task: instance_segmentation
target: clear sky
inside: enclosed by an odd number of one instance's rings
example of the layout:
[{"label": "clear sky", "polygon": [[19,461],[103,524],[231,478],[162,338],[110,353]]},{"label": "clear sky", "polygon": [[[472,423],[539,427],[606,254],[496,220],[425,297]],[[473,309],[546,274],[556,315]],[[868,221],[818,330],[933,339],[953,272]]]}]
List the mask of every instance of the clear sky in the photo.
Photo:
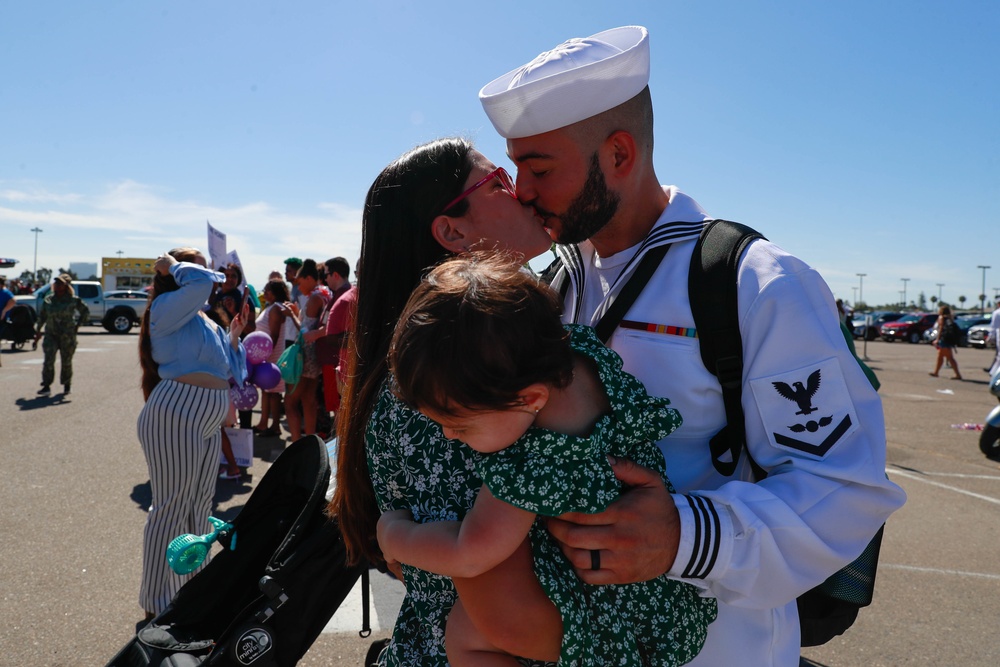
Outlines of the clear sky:
[{"label": "clear sky", "polygon": [[206,219],[225,234],[257,286],[289,256],[358,259],[361,210],[367,189],[382,167],[410,147],[442,136],[465,135],[499,165],[511,166],[476,97],[482,85],[570,37],[582,37],[619,25],[640,24],[650,28],[657,176],[698,199],[711,215],[746,222],[821,271],[838,297],[879,304],[932,295],[977,304],[984,275],[989,298],[1000,285],[1000,3],[994,1],[840,0],[836,2],[728,0],[535,0],[506,2],[183,0],[112,1],[0,0],[0,255],[21,260],[8,276],[33,269],[36,237],[38,266],[53,269],[117,254],[151,258],[176,245],[206,246]]}]

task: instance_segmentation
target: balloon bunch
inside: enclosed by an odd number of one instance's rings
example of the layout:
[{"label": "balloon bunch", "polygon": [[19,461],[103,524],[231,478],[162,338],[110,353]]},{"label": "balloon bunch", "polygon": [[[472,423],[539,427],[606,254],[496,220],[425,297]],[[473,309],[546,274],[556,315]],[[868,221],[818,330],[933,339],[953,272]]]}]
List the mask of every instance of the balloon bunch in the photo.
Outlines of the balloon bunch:
[{"label": "balloon bunch", "polygon": [[258,388],[266,391],[278,385],[281,380],[281,374],[279,369],[275,364],[268,361],[273,349],[273,345],[270,337],[266,332],[256,331],[247,335],[243,341],[243,345],[246,352],[247,370],[247,381],[240,385],[233,385],[230,390],[233,403],[238,410],[250,410],[256,405],[258,398]]}]

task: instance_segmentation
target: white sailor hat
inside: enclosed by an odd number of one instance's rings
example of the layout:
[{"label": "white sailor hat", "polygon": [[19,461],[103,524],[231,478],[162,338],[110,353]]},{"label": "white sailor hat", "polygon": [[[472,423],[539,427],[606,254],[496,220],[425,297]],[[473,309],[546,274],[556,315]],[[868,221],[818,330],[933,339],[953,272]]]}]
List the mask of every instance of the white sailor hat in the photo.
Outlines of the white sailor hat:
[{"label": "white sailor hat", "polygon": [[622,104],[642,91],[648,83],[650,68],[648,31],[642,26],[626,26],[603,31],[586,38],[571,39],[540,55],[530,62],[498,78],[484,86],[479,94],[484,109],[499,134],[505,138],[519,138],[548,132],[586,119]]}]

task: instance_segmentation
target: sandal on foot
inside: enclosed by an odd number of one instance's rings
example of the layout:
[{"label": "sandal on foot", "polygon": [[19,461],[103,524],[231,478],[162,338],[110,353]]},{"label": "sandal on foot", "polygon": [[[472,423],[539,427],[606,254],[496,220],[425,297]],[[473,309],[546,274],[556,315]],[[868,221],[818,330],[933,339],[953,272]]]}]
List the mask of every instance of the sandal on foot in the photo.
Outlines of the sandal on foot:
[{"label": "sandal on foot", "polygon": [[240,471],[235,472],[237,473],[232,473],[225,471],[219,474],[219,480],[234,480],[238,479],[242,476]]}]

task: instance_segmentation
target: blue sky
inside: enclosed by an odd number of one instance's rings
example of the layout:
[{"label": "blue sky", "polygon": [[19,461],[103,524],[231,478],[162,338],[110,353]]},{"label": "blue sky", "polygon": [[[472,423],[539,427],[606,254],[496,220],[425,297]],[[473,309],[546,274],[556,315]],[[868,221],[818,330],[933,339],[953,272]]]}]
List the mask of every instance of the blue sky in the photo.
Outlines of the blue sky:
[{"label": "blue sky", "polygon": [[32,269],[37,226],[38,266],[54,269],[116,255],[152,257],[177,244],[205,246],[206,220],[228,235],[228,247],[239,252],[251,281],[259,284],[288,256],[358,258],[361,209],[370,182],[389,161],[419,143],[450,134],[468,136],[491,160],[508,167],[504,142],[496,136],[476,97],[480,86],[562,41],[630,23],[650,28],[658,177],[697,198],[712,215],[745,222],[820,270],[838,297],[884,303],[932,295],[978,302],[984,273],[988,297],[1000,286],[1000,38],[1000,3],[989,1],[650,1],[374,2],[249,0],[106,2],[0,0],[0,255],[21,260],[8,276]]}]

